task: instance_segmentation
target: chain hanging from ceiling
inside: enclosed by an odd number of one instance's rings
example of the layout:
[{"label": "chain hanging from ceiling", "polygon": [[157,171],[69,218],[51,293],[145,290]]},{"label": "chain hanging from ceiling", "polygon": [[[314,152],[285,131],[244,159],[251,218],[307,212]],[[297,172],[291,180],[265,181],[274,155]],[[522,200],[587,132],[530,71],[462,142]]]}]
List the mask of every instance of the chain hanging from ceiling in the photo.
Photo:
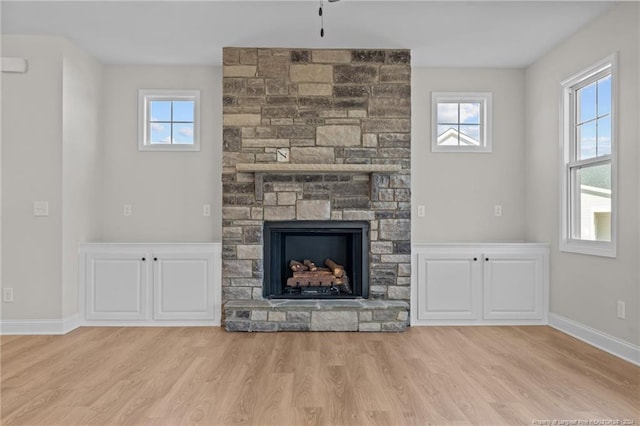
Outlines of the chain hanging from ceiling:
[{"label": "chain hanging from ceiling", "polygon": [[323,0],[320,0],[319,14],[321,23],[320,36],[323,37],[324,37],[324,25],[323,6]]},{"label": "chain hanging from ceiling", "polygon": [[[324,9],[324,0],[320,0],[320,4],[318,13],[320,17],[321,24],[320,35],[322,37],[324,37]],[[340,1],[338,0],[328,0],[330,3]]]}]

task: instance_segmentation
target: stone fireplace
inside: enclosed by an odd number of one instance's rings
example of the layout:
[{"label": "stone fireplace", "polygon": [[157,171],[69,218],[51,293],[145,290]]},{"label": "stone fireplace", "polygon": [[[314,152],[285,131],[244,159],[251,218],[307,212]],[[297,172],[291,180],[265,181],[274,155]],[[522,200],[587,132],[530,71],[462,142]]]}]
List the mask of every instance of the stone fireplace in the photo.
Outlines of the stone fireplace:
[{"label": "stone fireplace", "polygon": [[[226,330],[249,331],[345,330],[354,331],[400,331],[407,326],[410,294],[411,244],[410,165],[411,151],[410,52],[406,50],[348,50],[224,48],[223,107],[223,298]],[[352,250],[355,240],[360,241],[364,260],[361,265],[344,265],[356,285],[352,296],[344,292],[336,301],[319,293],[302,295],[303,280],[294,281],[295,290],[286,288],[286,280],[294,277],[287,269],[290,260],[323,263],[325,257],[339,257],[338,262],[352,263],[341,250]],[[271,230],[278,229],[284,223],[295,229],[286,238],[303,247],[295,235],[309,233],[312,225],[322,224],[332,230],[324,237],[335,237],[330,244],[351,240],[334,255],[319,254],[311,250],[273,263]],[[349,227],[349,223],[358,223],[364,231],[364,241],[334,228]],[[325,280],[319,278],[307,285],[322,293]],[[336,275],[326,287],[340,284]]]}]

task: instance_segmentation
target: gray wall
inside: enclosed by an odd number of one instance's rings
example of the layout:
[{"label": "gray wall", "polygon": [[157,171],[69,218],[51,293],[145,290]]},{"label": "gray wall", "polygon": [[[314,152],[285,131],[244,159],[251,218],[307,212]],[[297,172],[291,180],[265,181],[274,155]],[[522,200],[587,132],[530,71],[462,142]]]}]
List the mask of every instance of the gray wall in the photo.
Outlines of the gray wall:
[{"label": "gray wall", "polygon": [[[523,240],[525,232],[525,215],[524,130],[525,126],[524,105],[524,71],[503,69],[430,69],[414,68],[412,76],[412,167],[413,242],[486,242]],[[431,153],[431,95],[432,91],[481,92],[493,92],[493,153]],[[503,206],[503,217],[494,217],[494,207],[497,203]],[[425,217],[417,217],[417,205],[425,205]]]},{"label": "gray wall", "polygon": [[[94,197],[99,177],[96,173],[99,134],[98,115],[101,86],[101,66],[61,37],[3,36],[2,43],[3,55],[27,58],[29,65],[28,72],[23,74],[2,74],[2,287],[14,288],[14,303],[3,303],[2,319],[59,319],[77,313],[78,268],[77,261],[77,244],[98,235]],[[49,202],[49,217],[33,217],[33,204],[36,200]]]},{"label": "gray wall", "polygon": [[[152,66],[106,66],[104,86],[103,153],[103,185],[101,189],[103,240],[120,242],[135,241],[155,242],[190,241],[221,241],[221,142],[222,132],[221,89],[222,73],[221,68],[208,67]],[[199,89],[201,93],[201,152],[138,152],[138,89]],[[123,204],[132,204],[133,216],[123,217]],[[212,204],[212,217],[203,217],[203,204]]]},{"label": "gray wall", "polygon": [[[526,114],[527,118],[526,171],[527,237],[532,240],[551,243],[551,272],[550,311],[632,343],[640,344],[638,307],[640,243],[639,230],[639,143],[638,118],[639,76],[639,3],[623,3],[555,48],[528,69],[526,75]],[[618,154],[618,254],[616,259],[559,252],[559,144],[559,105],[561,81],[616,51],[619,51]],[[616,300],[626,301],[627,320],[616,319]]]},{"label": "gray wall", "polygon": [[62,243],[62,282],[63,300],[62,317],[65,318],[78,312],[78,247],[81,243],[99,238],[99,223],[96,219],[99,215],[100,193],[95,189],[99,187],[101,177],[100,138],[102,86],[102,65],[77,47],[67,42],[63,59],[62,128]]}]

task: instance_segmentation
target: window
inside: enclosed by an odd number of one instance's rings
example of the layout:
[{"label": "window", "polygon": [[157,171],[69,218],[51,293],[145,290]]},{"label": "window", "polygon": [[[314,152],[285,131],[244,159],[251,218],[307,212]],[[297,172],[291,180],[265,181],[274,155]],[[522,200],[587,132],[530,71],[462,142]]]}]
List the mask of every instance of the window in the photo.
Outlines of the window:
[{"label": "window", "polygon": [[615,56],[611,56],[562,83],[563,95],[562,139],[563,145],[562,174],[561,229],[560,250],[565,251],[612,257],[616,256],[616,237],[615,133]]},{"label": "window", "polygon": [[491,93],[472,93],[432,92],[432,152],[491,152]]},{"label": "window", "polygon": [[199,106],[200,92],[195,90],[139,90],[139,151],[200,151],[199,136]]}]

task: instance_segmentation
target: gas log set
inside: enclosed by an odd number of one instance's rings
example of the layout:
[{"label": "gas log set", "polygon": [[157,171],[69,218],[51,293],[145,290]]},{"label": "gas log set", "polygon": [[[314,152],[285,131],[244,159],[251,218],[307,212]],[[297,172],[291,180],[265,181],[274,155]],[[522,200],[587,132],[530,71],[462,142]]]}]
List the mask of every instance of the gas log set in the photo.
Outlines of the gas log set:
[{"label": "gas log set", "polygon": [[345,267],[335,262],[331,258],[324,261],[324,267],[318,266],[312,261],[305,258],[302,262],[295,260],[290,260],[289,267],[293,272],[293,276],[288,278],[286,284],[286,292],[292,294],[318,293],[323,294],[353,294],[349,283],[349,279],[345,272]]}]

